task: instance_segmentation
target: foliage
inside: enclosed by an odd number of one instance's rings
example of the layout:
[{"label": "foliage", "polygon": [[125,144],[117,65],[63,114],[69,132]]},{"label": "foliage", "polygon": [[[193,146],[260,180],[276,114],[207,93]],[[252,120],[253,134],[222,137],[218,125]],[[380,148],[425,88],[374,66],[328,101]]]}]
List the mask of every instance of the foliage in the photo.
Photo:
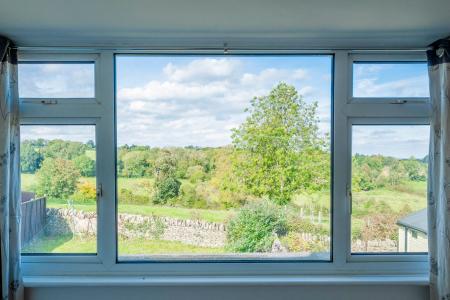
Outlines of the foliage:
[{"label": "foliage", "polygon": [[59,158],[67,160],[72,160],[76,157],[85,154],[85,152],[88,148],[86,145],[80,142],[71,141],[67,141],[59,139],[55,139],[53,140],[49,140],[43,148],[44,158]]},{"label": "foliage", "polygon": [[118,199],[121,204],[135,204],[142,205],[149,204],[150,202],[150,197],[148,196],[138,194],[134,193],[129,189],[125,188],[121,188],[119,191]]},{"label": "foliage", "polygon": [[329,251],[329,243],[324,241],[314,240],[308,240],[304,239],[300,233],[296,232],[289,232],[286,236],[282,238],[282,244],[287,246],[288,252],[324,252]]},{"label": "foliage", "polygon": [[194,184],[197,182],[202,181],[206,179],[206,174],[203,167],[198,165],[194,166],[190,166],[187,170],[186,175],[187,178],[189,178],[189,181]]},{"label": "foliage", "polygon": [[287,229],[287,223],[284,213],[281,208],[267,201],[262,201],[249,204],[240,209],[236,216],[230,220],[227,229],[227,245],[230,251],[237,252],[265,252],[270,251],[273,243],[275,234],[284,235]]},{"label": "foliage", "polygon": [[158,180],[155,184],[155,192],[153,196],[153,203],[158,204],[165,204],[170,200],[177,197],[179,195],[180,185],[181,187],[181,182],[174,177],[166,177]]},{"label": "foliage", "polygon": [[176,177],[176,164],[177,162],[175,158],[171,153],[167,151],[162,154],[155,162],[155,192],[153,196],[153,203],[158,204],[166,204],[170,200],[178,196],[181,183]]},{"label": "foliage", "polygon": [[126,177],[139,177],[150,176],[152,172],[151,166],[151,162],[150,162],[148,153],[144,151],[131,151],[122,156],[122,160],[123,164],[122,175]]},{"label": "foliage", "polygon": [[86,155],[83,154],[75,158],[73,161],[75,165],[78,169],[81,175],[82,176],[87,177],[91,177],[95,176],[95,161],[90,158]]},{"label": "foliage", "polygon": [[404,159],[400,159],[379,155],[366,155],[356,154],[353,158],[352,183],[354,190],[359,191],[359,190],[366,191],[385,187],[398,185],[410,180],[415,181],[426,181],[427,171],[427,164],[420,160],[414,158]]},{"label": "foliage", "polygon": [[96,188],[94,184],[88,181],[83,181],[82,183],[78,183],[77,186],[76,192],[72,195],[71,199],[79,203],[87,203],[96,201],[97,196],[96,193]]},{"label": "foliage", "polygon": [[290,201],[294,193],[300,190],[313,191],[322,189],[328,185],[329,177],[329,156],[327,149],[326,139],[319,137],[317,111],[317,103],[308,104],[298,94],[294,87],[281,82],[266,96],[255,98],[251,101],[251,107],[247,110],[250,115],[239,128],[233,130],[232,138],[236,151],[234,162],[234,170],[250,192],[257,196],[265,196],[279,204],[284,204]]},{"label": "foliage", "polygon": [[36,193],[40,196],[46,196],[50,198],[64,198],[74,193],[80,174],[72,161],[59,158],[48,158],[43,161],[42,166],[37,173],[37,180]]},{"label": "foliage", "polygon": [[33,173],[37,171],[41,166],[41,164],[44,159],[41,149],[45,143],[44,140],[26,140],[21,143],[20,154],[21,167],[21,171],[25,173]]},{"label": "foliage", "polygon": [[196,190],[196,186],[189,183],[184,183],[181,185],[180,196],[180,201],[181,206],[191,208],[205,208],[207,207],[207,203],[205,199],[198,195]]}]

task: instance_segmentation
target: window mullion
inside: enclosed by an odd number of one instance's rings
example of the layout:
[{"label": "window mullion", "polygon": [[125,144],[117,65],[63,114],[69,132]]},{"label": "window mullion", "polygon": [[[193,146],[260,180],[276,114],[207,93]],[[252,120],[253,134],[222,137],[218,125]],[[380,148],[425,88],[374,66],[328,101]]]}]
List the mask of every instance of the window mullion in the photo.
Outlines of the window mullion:
[{"label": "window mullion", "polygon": [[98,200],[98,238],[98,255],[106,268],[112,267],[116,260],[116,249],[115,194],[115,164],[114,123],[114,54],[111,52],[102,52],[100,57],[99,66],[99,92],[98,90],[99,99],[102,104],[103,114],[101,120],[98,125],[98,183],[102,190]]},{"label": "window mullion", "polygon": [[347,120],[346,105],[348,94],[348,55],[347,51],[337,51],[335,55],[334,66],[334,131],[333,184],[333,207],[332,211],[333,215],[333,262],[338,266],[345,265],[350,249],[350,223],[348,211],[346,187],[348,183],[349,173],[348,163],[346,159],[342,159],[343,157],[347,158],[349,151],[349,144]]}]

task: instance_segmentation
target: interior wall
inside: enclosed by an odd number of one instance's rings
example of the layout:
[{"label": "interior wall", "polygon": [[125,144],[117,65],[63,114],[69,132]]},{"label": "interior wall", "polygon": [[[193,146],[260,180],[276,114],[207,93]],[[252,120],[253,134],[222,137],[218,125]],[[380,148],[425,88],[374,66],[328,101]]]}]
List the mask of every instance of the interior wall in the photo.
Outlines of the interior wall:
[{"label": "interior wall", "polygon": [[342,285],[325,285],[311,284],[313,285],[287,286],[258,286],[244,285],[229,286],[147,286],[110,286],[88,287],[49,287],[25,288],[25,300],[47,300],[51,299],[76,300],[82,299],[109,300],[117,300],[121,299],[134,300],[150,299],[155,300],[183,299],[208,300],[212,299],[216,300],[229,299],[238,300],[242,299],[275,300],[291,299],[312,300],[326,299],[341,300],[351,300],[355,299],[372,300],[380,299],[385,300],[393,299],[398,300],[418,300],[428,299],[428,286],[402,285]]}]

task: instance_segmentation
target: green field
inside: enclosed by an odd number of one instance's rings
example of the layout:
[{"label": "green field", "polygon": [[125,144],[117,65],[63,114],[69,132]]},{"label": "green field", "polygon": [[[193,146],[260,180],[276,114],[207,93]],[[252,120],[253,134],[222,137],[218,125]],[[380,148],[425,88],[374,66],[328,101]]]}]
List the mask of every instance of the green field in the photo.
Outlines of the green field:
[{"label": "green field", "polygon": [[[126,240],[121,239],[119,242],[119,255],[135,255],[139,253],[148,255],[149,254],[181,254],[179,253],[194,254],[198,253],[205,254],[224,253],[224,248],[217,248],[201,247],[190,245],[175,241],[153,240],[134,239]],[[85,238],[76,237],[69,235],[65,236],[51,237],[43,235],[39,237],[22,249],[22,253],[93,253],[97,253],[96,241],[95,237]]]}]

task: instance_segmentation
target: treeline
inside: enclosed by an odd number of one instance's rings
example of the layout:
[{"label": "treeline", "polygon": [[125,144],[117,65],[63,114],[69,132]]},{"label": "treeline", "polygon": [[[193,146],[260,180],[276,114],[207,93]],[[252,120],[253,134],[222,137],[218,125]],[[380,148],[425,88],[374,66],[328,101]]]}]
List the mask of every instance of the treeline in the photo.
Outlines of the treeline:
[{"label": "treeline", "polygon": [[407,181],[426,181],[427,177],[427,158],[419,159],[412,157],[408,159],[398,159],[393,157],[378,155],[367,155],[355,154],[352,159],[352,186],[355,191],[367,191],[379,188],[396,186]]},{"label": "treeline", "polygon": [[72,161],[74,165],[82,176],[90,177],[95,175],[95,155],[88,156],[89,151],[95,150],[95,143],[91,140],[84,143],[73,141],[68,141],[60,139],[49,140],[43,139],[38,139],[34,140],[26,140],[21,143],[20,153],[21,165],[21,171],[24,173],[28,173],[33,174],[41,168],[45,160],[54,159],[60,159]]}]

